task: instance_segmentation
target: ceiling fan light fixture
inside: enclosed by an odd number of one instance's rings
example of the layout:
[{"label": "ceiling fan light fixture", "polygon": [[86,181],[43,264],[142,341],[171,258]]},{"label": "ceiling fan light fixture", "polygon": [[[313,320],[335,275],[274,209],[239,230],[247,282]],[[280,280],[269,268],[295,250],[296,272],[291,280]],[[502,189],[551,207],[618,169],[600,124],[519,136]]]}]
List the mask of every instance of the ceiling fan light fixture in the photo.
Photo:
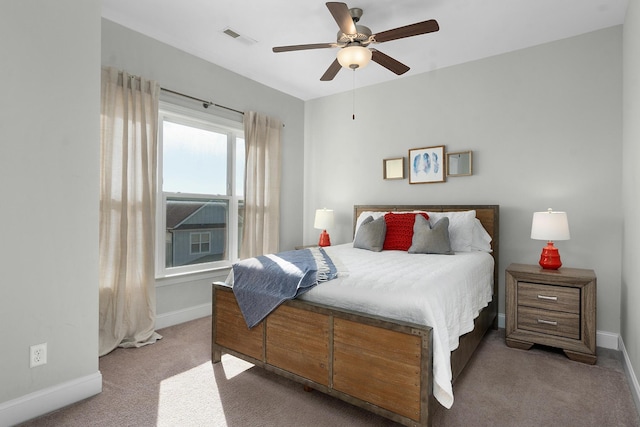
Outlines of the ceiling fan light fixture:
[{"label": "ceiling fan light fixture", "polygon": [[366,67],[372,59],[372,51],[363,46],[357,45],[344,47],[337,52],[337,59],[341,66],[348,69],[353,69],[353,70]]}]

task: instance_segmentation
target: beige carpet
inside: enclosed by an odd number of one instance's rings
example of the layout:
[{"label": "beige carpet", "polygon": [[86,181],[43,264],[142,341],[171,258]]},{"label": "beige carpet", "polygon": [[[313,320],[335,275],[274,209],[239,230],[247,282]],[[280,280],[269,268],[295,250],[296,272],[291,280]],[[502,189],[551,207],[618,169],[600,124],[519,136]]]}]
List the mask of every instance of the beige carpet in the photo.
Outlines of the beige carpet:
[{"label": "beige carpet", "polygon": [[[138,349],[118,349],[99,360],[103,379],[103,392],[99,395],[23,424],[29,426],[214,426],[228,427],[277,426],[398,426],[395,423],[318,392],[305,393],[299,384],[279,377],[225,354],[222,363],[214,366],[210,363],[210,317],[161,330],[163,339],[155,344]],[[502,330],[489,332],[473,359],[454,386],[455,403],[451,410],[439,409],[434,416],[434,426],[640,426],[640,420],[632,399],[617,351],[600,350],[598,365],[592,366],[570,361],[561,353],[547,349],[517,350],[506,347]]]}]

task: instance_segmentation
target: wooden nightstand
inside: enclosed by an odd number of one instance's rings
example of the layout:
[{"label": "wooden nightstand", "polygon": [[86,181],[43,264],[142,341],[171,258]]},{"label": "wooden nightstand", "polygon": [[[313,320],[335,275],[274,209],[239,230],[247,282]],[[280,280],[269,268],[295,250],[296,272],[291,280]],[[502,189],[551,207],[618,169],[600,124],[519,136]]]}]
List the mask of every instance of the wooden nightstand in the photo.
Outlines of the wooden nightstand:
[{"label": "wooden nightstand", "polygon": [[506,342],[508,346],[528,350],[534,343],[561,348],[570,359],[590,364],[596,363],[596,276],[593,270],[569,268],[562,268],[558,270],[546,270],[536,265],[512,264],[506,269],[505,285],[506,301]]}]

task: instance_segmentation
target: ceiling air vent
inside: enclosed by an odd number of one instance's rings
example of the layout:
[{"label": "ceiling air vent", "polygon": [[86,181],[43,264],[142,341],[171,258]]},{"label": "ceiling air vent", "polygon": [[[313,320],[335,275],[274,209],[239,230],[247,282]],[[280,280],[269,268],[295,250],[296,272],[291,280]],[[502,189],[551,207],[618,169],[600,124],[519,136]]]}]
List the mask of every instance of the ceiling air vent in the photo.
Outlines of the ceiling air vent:
[{"label": "ceiling air vent", "polygon": [[231,29],[229,28],[228,28],[224,30],[223,33],[235,39],[236,38],[240,37],[240,34],[239,34]]},{"label": "ceiling air vent", "polygon": [[251,45],[257,43],[257,41],[249,37],[243,35],[232,29],[227,27],[227,28],[222,31],[223,33],[236,40],[242,42],[247,45]]}]

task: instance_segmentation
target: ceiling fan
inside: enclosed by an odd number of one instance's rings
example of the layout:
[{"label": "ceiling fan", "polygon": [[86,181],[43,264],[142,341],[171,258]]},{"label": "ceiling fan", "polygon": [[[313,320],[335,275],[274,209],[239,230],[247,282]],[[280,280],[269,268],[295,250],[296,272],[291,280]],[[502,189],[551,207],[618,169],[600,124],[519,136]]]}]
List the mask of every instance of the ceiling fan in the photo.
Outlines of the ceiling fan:
[{"label": "ceiling fan", "polygon": [[335,77],[342,67],[353,69],[362,68],[372,60],[398,75],[405,73],[411,68],[374,48],[368,48],[369,45],[439,31],[439,26],[436,20],[430,20],[388,30],[374,35],[368,27],[357,24],[364,11],[359,8],[350,8],[343,2],[327,2],[326,5],[338,25],[340,30],[337,35],[336,43],[323,43],[285,46],[276,47],[272,49],[274,53],[302,50],[329,48],[340,48],[334,61],[322,76],[320,81],[330,81]]}]

